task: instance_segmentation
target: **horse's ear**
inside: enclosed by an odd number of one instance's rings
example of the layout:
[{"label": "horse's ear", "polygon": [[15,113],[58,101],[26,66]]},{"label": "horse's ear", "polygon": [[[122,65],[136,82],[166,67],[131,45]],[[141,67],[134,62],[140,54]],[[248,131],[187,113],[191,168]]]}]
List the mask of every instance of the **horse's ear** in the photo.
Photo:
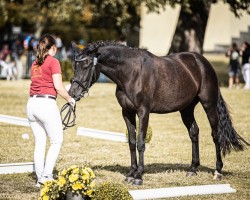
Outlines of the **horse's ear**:
[{"label": "horse's ear", "polygon": [[80,51],[81,53],[81,50],[74,41],[71,42],[73,50],[79,53]]}]

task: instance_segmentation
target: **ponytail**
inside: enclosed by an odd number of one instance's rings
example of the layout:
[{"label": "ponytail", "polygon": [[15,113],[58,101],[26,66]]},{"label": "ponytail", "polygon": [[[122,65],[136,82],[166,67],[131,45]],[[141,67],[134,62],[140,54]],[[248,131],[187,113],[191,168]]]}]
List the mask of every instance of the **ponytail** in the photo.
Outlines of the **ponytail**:
[{"label": "ponytail", "polygon": [[36,63],[40,66],[43,64],[48,54],[48,50],[54,45],[56,44],[55,41],[54,37],[53,36],[49,34],[44,34],[46,35],[41,36],[38,42],[37,49]]}]

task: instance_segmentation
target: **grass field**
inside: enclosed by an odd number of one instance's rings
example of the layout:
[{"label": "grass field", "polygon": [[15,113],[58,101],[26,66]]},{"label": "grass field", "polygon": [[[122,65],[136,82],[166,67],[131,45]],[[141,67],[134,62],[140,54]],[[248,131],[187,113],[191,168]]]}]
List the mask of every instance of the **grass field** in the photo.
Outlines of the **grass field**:
[{"label": "grass field", "polygon": [[[91,88],[89,97],[77,103],[77,117],[76,126],[65,131],[64,136],[64,142],[56,167],[57,171],[74,164],[78,165],[87,164],[93,169],[96,175],[97,184],[107,180],[123,183],[131,190],[139,189],[214,184],[222,184],[227,183],[237,190],[235,194],[212,195],[175,198],[176,199],[204,199],[233,200],[238,199],[245,200],[250,199],[250,149],[237,153],[233,152],[224,159],[223,178],[221,181],[214,181],[212,176],[215,166],[215,150],[211,135],[211,131],[205,113],[199,104],[197,107],[195,113],[200,132],[200,153],[201,165],[197,176],[189,178],[185,176],[186,172],[191,162],[191,143],[189,137],[178,113],[164,115],[150,114],[150,125],[153,130],[153,136],[151,142],[146,145],[145,158],[145,165],[144,184],[140,186],[127,185],[124,181],[124,176],[128,171],[130,164],[130,157],[128,144],[85,137],[76,135],[76,131],[79,126],[110,131],[121,132],[126,132],[125,124],[121,115],[121,109],[115,97],[115,84],[103,84],[97,83]],[[29,162],[33,161],[33,151],[34,145],[33,136],[30,128],[0,123],[0,163]],[[242,90],[229,90],[225,87],[227,84],[227,77],[225,63],[223,60],[213,60],[218,74],[224,99],[229,104],[234,125],[236,129],[246,140],[250,141],[250,125],[249,121],[250,103],[250,92]],[[25,110],[28,97],[29,80],[8,82],[4,80],[0,80],[0,89],[1,93],[0,102],[0,114],[22,117],[26,118],[26,114]],[[34,178],[34,174],[24,173],[25,174],[4,175],[0,175],[0,199],[22,200],[20,199],[30,200],[37,199],[39,192],[34,186],[35,182]],[[30,140],[22,140],[22,133],[29,133]],[[61,107],[65,103],[60,97],[57,104]]]}]

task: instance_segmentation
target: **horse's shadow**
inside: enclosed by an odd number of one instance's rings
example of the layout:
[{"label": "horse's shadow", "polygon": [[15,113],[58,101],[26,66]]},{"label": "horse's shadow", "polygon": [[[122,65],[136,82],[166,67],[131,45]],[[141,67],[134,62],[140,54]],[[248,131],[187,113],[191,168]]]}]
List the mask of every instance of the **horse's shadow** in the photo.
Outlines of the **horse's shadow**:
[{"label": "horse's shadow", "polygon": [[[187,172],[190,166],[189,164],[171,163],[172,164],[160,163],[152,163],[144,166],[144,174],[155,174],[168,172],[169,173],[174,173],[179,171],[182,172]],[[97,170],[104,170],[112,172],[118,172],[121,174],[126,175],[130,168],[128,167],[130,166],[124,166],[117,164],[115,165],[93,165],[92,168],[94,171]],[[212,174],[214,173],[215,169],[204,166],[200,165],[202,166],[199,166],[197,172],[211,173]],[[55,169],[53,172],[54,178],[57,179],[59,170]],[[234,174],[232,172],[224,171],[223,170],[223,175],[230,175]],[[36,179],[36,174],[33,172],[28,175],[34,179]]]},{"label": "horse's shadow", "polygon": [[[187,172],[190,167],[190,165],[186,164],[175,164],[157,163],[153,163],[144,166],[144,173],[149,174],[154,174],[167,172],[172,173],[177,172],[175,171]],[[125,175],[129,170],[129,166],[123,166],[116,164],[118,165],[105,165],[107,166],[100,165],[92,166],[93,168],[93,170],[105,170],[113,172],[118,172]],[[200,165],[202,166],[199,166],[197,172],[202,172],[214,174],[215,169],[204,166]],[[229,172],[223,171],[223,175],[231,175],[232,173],[233,172]]]}]

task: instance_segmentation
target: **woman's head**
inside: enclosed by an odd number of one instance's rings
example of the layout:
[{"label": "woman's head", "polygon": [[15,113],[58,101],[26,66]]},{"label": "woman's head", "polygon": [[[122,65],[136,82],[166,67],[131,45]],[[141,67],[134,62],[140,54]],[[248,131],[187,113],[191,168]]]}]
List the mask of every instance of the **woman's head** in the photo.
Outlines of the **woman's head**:
[{"label": "woman's head", "polygon": [[41,36],[38,42],[37,49],[37,57],[36,62],[38,65],[42,65],[48,54],[52,56],[54,56],[56,53],[56,42],[53,36],[49,34],[44,34],[46,35]]},{"label": "woman's head", "polygon": [[248,42],[244,41],[243,43],[243,47],[246,49],[249,49],[250,48],[250,44]]},{"label": "woman's head", "polygon": [[233,50],[237,50],[238,48],[237,44],[236,43],[232,43],[232,48]]}]

